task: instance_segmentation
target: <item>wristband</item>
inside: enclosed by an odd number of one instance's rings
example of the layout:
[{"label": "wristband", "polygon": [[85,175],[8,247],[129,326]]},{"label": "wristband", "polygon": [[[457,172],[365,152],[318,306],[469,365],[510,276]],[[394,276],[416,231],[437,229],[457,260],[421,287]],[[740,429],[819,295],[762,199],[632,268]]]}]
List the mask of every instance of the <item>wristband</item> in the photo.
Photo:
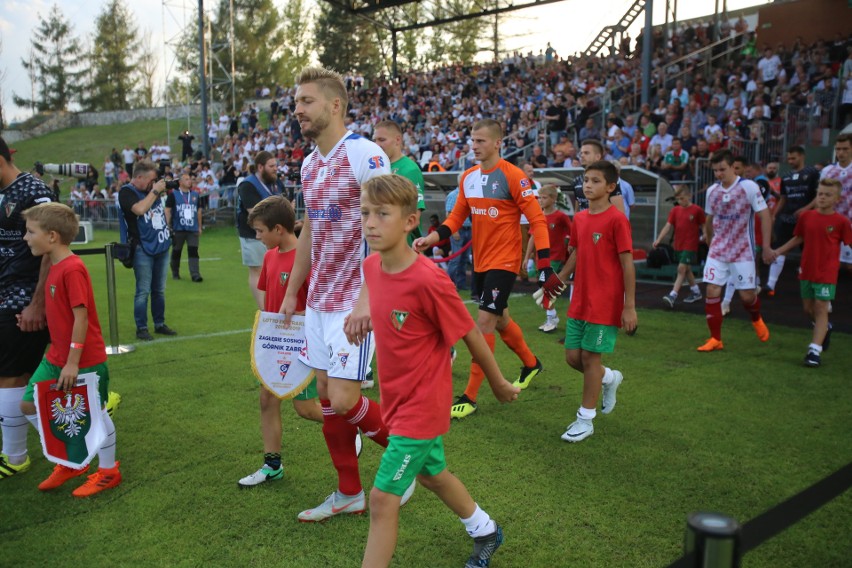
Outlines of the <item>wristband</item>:
[{"label": "wristband", "polygon": [[71,342],[70,344],[70,348],[73,349],[83,349],[84,347],[84,343],[79,343]]},{"label": "wristband", "polygon": [[550,268],[550,248],[542,249],[536,251],[537,258],[536,267],[540,270],[546,268]]},{"label": "wristband", "polygon": [[436,231],[438,234],[441,240],[445,240],[449,238],[452,234],[450,228],[443,224],[442,224],[437,227]]}]

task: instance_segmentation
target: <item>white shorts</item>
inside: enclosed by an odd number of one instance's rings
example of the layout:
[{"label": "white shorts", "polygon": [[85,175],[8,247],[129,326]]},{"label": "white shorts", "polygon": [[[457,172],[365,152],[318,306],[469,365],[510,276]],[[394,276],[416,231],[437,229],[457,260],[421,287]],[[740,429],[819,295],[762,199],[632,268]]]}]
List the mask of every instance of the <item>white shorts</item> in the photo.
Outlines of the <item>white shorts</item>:
[{"label": "white shorts", "polygon": [[852,246],[848,246],[842,243],[841,242],[840,261],[841,263],[852,264]]},{"label": "white shorts", "polygon": [[730,262],[724,262],[708,257],[706,261],[703,276],[704,283],[719,286],[724,286],[727,284],[733,284],[735,289],[740,290],[748,290],[755,289],[756,285],[756,270],[754,261]]},{"label": "white shorts", "polygon": [[326,371],[329,377],[357,381],[364,381],[375,350],[372,333],[368,334],[367,339],[359,346],[350,344],[344,332],[344,319],[352,312],[348,311],[328,312],[319,312],[307,307],[305,317],[306,355],[300,354],[299,359],[312,368]]}]

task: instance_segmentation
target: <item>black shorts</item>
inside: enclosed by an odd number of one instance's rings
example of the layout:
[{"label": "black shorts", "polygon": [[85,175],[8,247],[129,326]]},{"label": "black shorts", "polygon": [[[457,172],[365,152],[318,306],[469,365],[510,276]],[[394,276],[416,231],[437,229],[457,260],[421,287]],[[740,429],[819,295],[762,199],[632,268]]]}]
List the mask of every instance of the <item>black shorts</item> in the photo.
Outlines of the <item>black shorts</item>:
[{"label": "black shorts", "polygon": [[478,292],[479,309],[500,316],[508,306],[508,300],[513,288],[517,274],[513,272],[501,270],[490,270],[486,272],[473,272],[473,289]]},{"label": "black shorts", "polygon": [[49,333],[47,329],[36,332],[22,332],[17,325],[16,313],[1,313],[0,318],[0,358],[0,377],[17,377],[31,374],[35,371],[44,355],[46,346],[49,342]]},{"label": "black shorts", "polygon": [[793,238],[796,224],[794,223],[787,223],[777,219],[773,228],[773,241],[772,248],[778,248]]}]

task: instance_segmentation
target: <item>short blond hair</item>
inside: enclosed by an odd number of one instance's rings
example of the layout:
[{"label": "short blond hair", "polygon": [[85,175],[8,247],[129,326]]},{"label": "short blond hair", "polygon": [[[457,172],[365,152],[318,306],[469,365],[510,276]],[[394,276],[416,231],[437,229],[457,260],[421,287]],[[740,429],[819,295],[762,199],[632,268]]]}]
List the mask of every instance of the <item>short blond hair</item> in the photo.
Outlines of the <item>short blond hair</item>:
[{"label": "short blond hair", "polygon": [[407,178],[394,174],[376,176],[370,179],[362,185],[362,201],[365,199],[372,204],[385,205],[393,205],[401,207],[403,214],[408,215],[417,212],[418,192],[413,183]]},{"label": "short blond hair", "polygon": [[56,232],[59,236],[61,243],[68,246],[73,241],[77,234],[79,229],[79,222],[76,215],[72,209],[67,205],[55,202],[41,203],[22,212],[22,214],[25,220],[38,224],[41,229],[47,232]]},{"label": "short blond hair", "polygon": [[332,70],[321,67],[307,67],[302,69],[296,81],[297,86],[305,84],[314,83],[318,85],[323,93],[330,99],[339,98],[341,102],[342,114],[345,115],[348,105],[349,100],[344,81],[340,74]]},{"label": "short blond hair", "polygon": [[830,187],[834,188],[837,196],[842,196],[842,183],[838,179],[830,178],[825,178],[820,180],[819,185],[822,186]]},{"label": "short blond hair", "polygon": [[473,124],[472,131],[483,129],[487,129],[498,139],[502,139],[504,134],[503,129],[501,125],[497,120],[491,119],[482,119]]},{"label": "short blond hair", "polygon": [[558,187],[554,184],[544,184],[539,190],[539,195],[545,194],[550,196],[556,198],[558,194]]}]

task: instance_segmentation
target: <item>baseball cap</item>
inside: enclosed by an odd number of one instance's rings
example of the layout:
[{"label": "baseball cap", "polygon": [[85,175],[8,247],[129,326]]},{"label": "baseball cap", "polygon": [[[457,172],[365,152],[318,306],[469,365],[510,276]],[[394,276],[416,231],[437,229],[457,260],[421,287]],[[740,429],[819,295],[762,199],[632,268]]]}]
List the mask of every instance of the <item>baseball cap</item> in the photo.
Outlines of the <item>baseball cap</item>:
[{"label": "baseball cap", "polygon": [[6,161],[11,162],[12,160],[12,155],[17,151],[10,148],[2,137],[0,137],[0,154]]}]

